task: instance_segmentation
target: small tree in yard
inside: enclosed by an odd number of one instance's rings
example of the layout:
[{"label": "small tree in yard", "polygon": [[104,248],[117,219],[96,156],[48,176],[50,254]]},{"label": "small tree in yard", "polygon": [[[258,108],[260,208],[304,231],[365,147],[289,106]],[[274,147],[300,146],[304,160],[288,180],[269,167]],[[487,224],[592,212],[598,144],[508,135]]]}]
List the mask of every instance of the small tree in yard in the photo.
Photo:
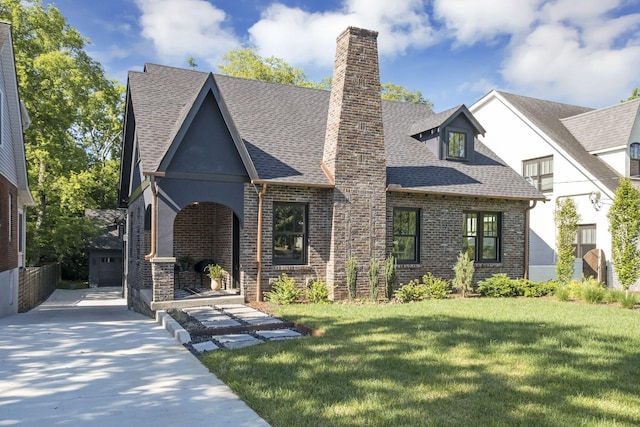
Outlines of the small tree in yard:
[{"label": "small tree in yard", "polygon": [[379,290],[379,279],[380,261],[374,258],[373,257],[370,261],[368,275],[369,275],[370,293],[371,300],[375,302],[378,300]]},{"label": "small tree in yard", "polygon": [[580,216],[578,215],[574,199],[566,198],[561,201],[556,199],[556,208],[554,212],[554,218],[557,231],[556,242],[557,257],[556,270],[558,281],[563,284],[568,283],[572,278],[574,271],[575,250],[573,244]]},{"label": "small tree in yard", "polygon": [[474,271],[474,263],[469,257],[467,251],[460,253],[457,259],[457,261],[453,269],[455,273],[455,276],[452,282],[453,288],[461,291],[462,297],[465,297],[466,292],[471,290],[472,282]]},{"label": "small tree in yard", "polygon": [[346,266],[347,280],[348,295],[350,300],[354,300],[357,295],[357,258],[353,256],[348,259]]},{"label": "small tree in yard", "polygon": [[394,297],[394,290],[396,279],[396,259],[392,253],[386,260],[385,265],[385,274],[386,296],[389,301]]},{"label": "small tree in yard", "polygon": [[640,239],[640,193],[628,178],[622,178],[616,191],[613,203],[607,215],[610,222],[609,228],[612,238],[612,257],[613,265],[619,281],[625,292],[626,298],[629,298],[629,287],[640,278],[640,251],[639,247]]}]

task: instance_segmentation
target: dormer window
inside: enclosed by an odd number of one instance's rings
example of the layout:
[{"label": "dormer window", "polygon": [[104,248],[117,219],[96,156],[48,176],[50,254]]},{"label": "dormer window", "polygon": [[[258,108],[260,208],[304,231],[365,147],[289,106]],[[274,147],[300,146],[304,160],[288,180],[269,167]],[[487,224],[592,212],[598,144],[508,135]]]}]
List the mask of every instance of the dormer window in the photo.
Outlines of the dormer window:
[{"label": "dormer window", "polygon": [[466,158],[466,135],[464,132],[456,131],[448,131],[448,142],[447,157],[451,158],[464,159]]},{"label": "dormer window", "polygon": [[469,160],[470,156],[470,150],[468,142],[468,133],[462,129],[448,129],[446,133],[446,158],[453,160]]}]

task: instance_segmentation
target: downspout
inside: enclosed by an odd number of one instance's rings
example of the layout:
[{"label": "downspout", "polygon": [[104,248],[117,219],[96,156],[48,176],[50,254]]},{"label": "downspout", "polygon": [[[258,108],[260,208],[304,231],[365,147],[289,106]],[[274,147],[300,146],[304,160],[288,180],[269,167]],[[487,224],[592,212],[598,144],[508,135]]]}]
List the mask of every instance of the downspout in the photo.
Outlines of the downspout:
[{"label": "downspout", "polygon": [[528,206],[525,212],[525,227],[526,233],[525,231],[524,258],[524,279],[528,279],[529,255],[529,245],[530,237],[529,239],[530,231],[530,211],[537,205],[537,201],[533,200],[533,205]]},{"label": "downspout", "polygon": [[257,247],[256,252],[257,271],[256,278],[257,282],[256,289],[256,301],[261,303],[262,299],[261,283],[262,263],[261,255],[262,251],[262,227],[263,205],[263,199],[267,189],[267,184],[263,182],[261,190],[258,194],[258,214],[257,237]]},{"label": "downspout", "polygon": [[154,258],[156,254],[156,248],[157,220],[157,189],[154,175],[150,175],[150,185],[152,194],[152,198],[151,225],[151,244],[150,253],[145,256],[145,260],[150,260]]}]

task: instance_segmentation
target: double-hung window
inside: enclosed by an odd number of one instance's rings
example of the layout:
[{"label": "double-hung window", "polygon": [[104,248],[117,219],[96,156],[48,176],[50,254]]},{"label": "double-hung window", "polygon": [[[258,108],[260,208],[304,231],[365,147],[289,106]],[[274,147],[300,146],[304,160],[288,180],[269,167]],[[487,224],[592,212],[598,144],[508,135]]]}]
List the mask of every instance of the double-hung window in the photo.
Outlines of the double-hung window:
[{"label": "double-hung window", "polygon": [[393,254],[398,263],[419,263],[419,245],[420,229],[419,225],[420,219],[420,211],[416,208],[394,208],[393,213]]},{"label": "double-hung window", "polygon": [[291,203],[275,202],[273,205],[273,265],[293,265],[306,264],[307,244],[307,205],[303,203]]},{"label": "double-hung window", "polygon": [[545,192],[553,190],[553,156],[549,156],[540,158],[527,160],[523,161],[523,176],[531,181],[532,184],[539,190]]},{"label": "double-hung window", "polygon": [[497,212],[480,212],[470,211],[463,214],[464,219],[463,226],[463,251],[467,252],[470,259],[480,263],[485,262],[500,262],[501,240],[501,214]]}]

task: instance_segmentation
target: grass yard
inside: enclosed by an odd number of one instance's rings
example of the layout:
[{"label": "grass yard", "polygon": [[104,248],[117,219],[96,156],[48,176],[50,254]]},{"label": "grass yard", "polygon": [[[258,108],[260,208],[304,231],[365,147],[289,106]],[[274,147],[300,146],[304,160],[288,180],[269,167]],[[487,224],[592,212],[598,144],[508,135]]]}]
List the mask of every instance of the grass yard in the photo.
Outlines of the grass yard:
[{"label": "grass yard", "polygon": [[354,305],[342,304],[273,306],[276,315],[325,332],[324,336],[268,343],[236,350],[221,350],[202,355],[202,362],[273,426],[610,426],[640,426],[640,311],[536,299],[506,299],[473,298],[424,301],[419,303],[387,305]]}]

